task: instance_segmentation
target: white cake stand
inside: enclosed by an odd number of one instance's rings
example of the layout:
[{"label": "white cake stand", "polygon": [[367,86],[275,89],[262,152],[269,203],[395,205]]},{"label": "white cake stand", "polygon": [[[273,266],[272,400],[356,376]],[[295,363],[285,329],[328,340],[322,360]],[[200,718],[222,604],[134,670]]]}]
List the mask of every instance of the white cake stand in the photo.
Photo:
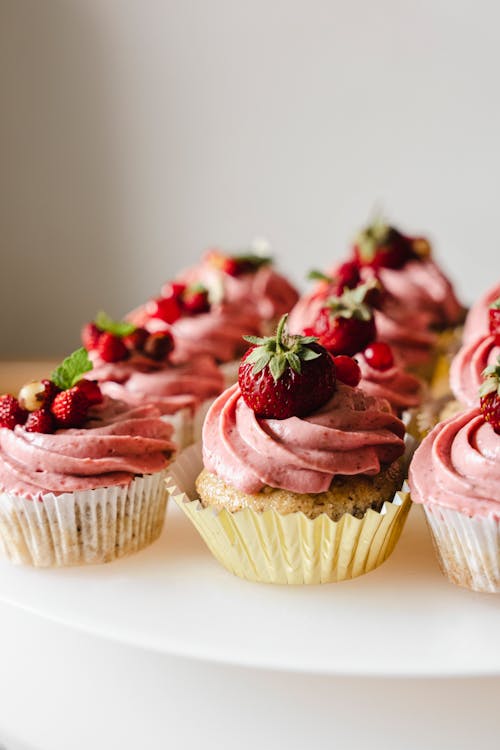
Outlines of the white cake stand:
[{"label": "white cake stand", "polygon": [[473,594],[448,584],[439,572],[420,508],[413,508],[403,536],[391,558],[380,569],[351,582],[308,587],[259,585],[236,579],[217,563],[182,513],[171,502],[164,533],[158,542],[138,555],[104,566],[57,570],[32,570],[0,562],[0,738],[7,748],[30,747],[51,750],[163,748],[174,742],[181,748],[256,747],[329,747],[356,748],[369,743],[387,748],[465,748],[481,733],[482,748],[498,748],[500,723],[500,596]]}]

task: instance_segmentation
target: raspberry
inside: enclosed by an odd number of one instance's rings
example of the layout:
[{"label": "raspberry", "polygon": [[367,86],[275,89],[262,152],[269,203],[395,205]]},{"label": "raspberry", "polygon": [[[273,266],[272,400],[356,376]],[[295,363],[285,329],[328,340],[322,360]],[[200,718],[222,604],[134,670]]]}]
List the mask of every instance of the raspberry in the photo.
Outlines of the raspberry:
[{"label": "raspberry", "polygon": [[97,382],[93,380],[82,379],[73,387],[84,393],[90,405],[94,405],[102,403],[103,399],[102,393]]},{"label": "raspberry", "polygon": [[361,379],[361,371],[356,360],[351,357],[344,355],[340,355],[333,358],[336,370],[336,375],[337,379],[346,385],[353,387],[357,387]]},{"label": "raspberry", "polygon": [[121,338],[108,332],[103,332],[100,337],[98,344],[97,351],[101,359],[107,362],[111,363],[123,360],[128,357],[128,351]]},{"label": "raspberry", "polygon": [[394,359],[392,351],[389,345],[383,342],[374,342],[364,350],[363,354],[368,364],[373,368],[377,370],[384,371],[391,368],[394,364]]},{"label": "raspberry", "polygon": [[50,433],[54,432],[55,426],[55,421],[49,409],[47,408],[42,408],[30,413],[24,426],[27,432]]},{"label": "raspberry", "polygon": [[101,335],[101,331],[99,329],[95,324],[91,322],[83,326],[81,334],[82,342],[87,351],[91,351],[97,349],[98,343]]},{"label": "raspberry", "polygon": [[28,412],[21,407],[17,399],[9,393],[4,395],[0,396],[0,426],[8,429],[13,430],[16,425],[24,424],[28,416]]},{"label": "raspberry", "polygon": [[85,422],[90,404],[88,399],[84,392],[76,386],[73,387],[58,394],[54,400],[51,407],[51,411],[59,424],[64,427],[79,427]]}]

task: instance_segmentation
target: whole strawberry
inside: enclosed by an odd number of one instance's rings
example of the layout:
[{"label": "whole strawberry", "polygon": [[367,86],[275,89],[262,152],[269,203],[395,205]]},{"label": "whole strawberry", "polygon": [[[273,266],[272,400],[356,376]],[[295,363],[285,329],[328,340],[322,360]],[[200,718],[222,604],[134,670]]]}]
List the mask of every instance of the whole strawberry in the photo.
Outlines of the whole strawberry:
[{"label": "whole strawberry", "polygon": [[254,273],[260,268],[271,263],[272,259],[266,255],[261,255],[251,251],[244,253],[232,255],[226,254],[219,250],[215,249],[210,251],[207,255],[207,259],[214,267],[218,268],[225,273],[233,277],[238,277],[247,273]]},{"label": "whole strawberry", "polygon": [[500,347],[500,297],[490,305],[489,310],[489,330],[491,335],[495,337],[495,344]]},{"label": "whole strawberry", "polygon": [[52,433],[55,429],[55,420],[49,408],[41,408],[30,413],[24,426],[25,430],[29,432],[44,433]]},{"label": "whole strawberry", "polygon": [[480,407],[485,421],[490,423],[496,433],[500,435],[500,355],[495,365],[490,366],[485,369],[482,374],[485,379],[479,391],[480,397]]},{"label": "whole strawberry", "polygon": [[352,290],[346,289],[341,296],[329,298],[314,324],[311,328],[306,329],[306,333],[317,337],[320,344],[324,347],[333,355],[345,354],[351,356],[362,350],[376,338],[376,332],[373,311],[366,303],[367,295],[373,287],[373,283],[369,282]]},{"label": "whole strawberry", "polygon": [[285,330],[287,315],[283,315],[279,323],[275,336],[260,338],[248,336],[244,339],[253,345],[244,356],[239,368],[238,381],[244,401],[253,410],[257,416],[270,419],[286,419],[293,416],[302,417],[314,412],[329,400],[334,394],[336,380],[334,363],[327,351],[319,345],[314,337],[306,337],[287,334]]},{"label": "whole strawberry", "polygon": [[5,394],[0,397],[0,429],[1,427],[13,430],[16,425],[24,424],[28,416],[28,412],[22,408],[17,399],[10,394]]},{"label": "whole strawberry", "polygon": [[94,405],[102,403],[103,399],[103,396],[97,381],[84,379],[80,379],[77,383],[75,387],[84,393],[90,405]]},{"label": "whole strawberry", "polygon": [[112,363],[124,360],[129,356],[129,352],[121,338],[109,332],[103,332],[99,339],[97,347],[97,352],[100,358],[106,362]]},{"label": "whole strawberry", "polygon": [[86,420],[90,404],[88,399],[83,390],[79,389],[77,385],[58,394],[51,405],[51,411],[57,422],[61,426],[66,428],[81,427]]},{"label": "whole strawberry", "polygon": [[81,336],[83,345],[88,351],[94,351],[97,347],[101,332],[97,326],[93,321],[84,325],[81,332]]},{"label": "whole strawberry", "polygon": [[184,311],[189,314],[192,315],[208,312],[210,308],[209,296],[207,288],[201,284],[196,284],[186,287],[182,295],[182,306]]},{"label": "whole strawberry", "polygon": [[[396,229],[388,225],[379,218],[357,235],[354,246],[355,259],[363,266],[368,266],[376,270],[380,268],[400,269],[410,260],[420,257],[418,250],[412,239],[403,235]],[[423,238],[419,238],[420,243]]]}]

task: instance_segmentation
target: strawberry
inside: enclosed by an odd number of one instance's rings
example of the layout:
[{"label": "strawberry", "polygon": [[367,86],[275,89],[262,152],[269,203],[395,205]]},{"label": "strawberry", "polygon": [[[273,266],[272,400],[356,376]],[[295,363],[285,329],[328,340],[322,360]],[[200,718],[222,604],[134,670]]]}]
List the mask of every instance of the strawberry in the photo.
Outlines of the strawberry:
[{"label": "strawberry", "polygon": [[488,366],[483,372],[484,381],[479,391],[480,399],[480,407],[485,421],[490,423],[496,433],[500,435],[500,355],[495,365]]},{"label": "strawberry", "polygon": [[51,412],[56,419],[58,424],[66,428],[82,426],[86,419],[88,410],[90,406],[89,400],[82,389],[77,386],[73,386],[67,390],[65,390],[58,394],[51,405]]},{"label": "strawberry", "polygon": [[384,371],[394,366],[394,359],[392,351],[389,345],[383,342],[374,342],[364,349],[363,355],[368,364],[373,368],[377,370]]},{"label": "strawberry", "polygon": [[244,402],[260,417],[271,419],[284,419],[295,416],[300,417],[311,413],[319,408],[333,396],[336,380],[334,363],[326,350],[318,344],[315,338],[291,335],[285,332],[287,315],[283,315],[279,323],[275,336],[260,338],[248,336],[244,339],[253,345],[242,359],[239,369],[238,380]]},{"label": "strawberry", "polygon": [[74,387],[83,393],[86,397],[90,405],[94,405],[102,403],[103,399],[102,393],[98,384],[97,381],[93,380],[81,379],[76,384]]},{"label": "strawberry", "polygon": [[97,351],[101,359],[109,363],[125,360],[129,355],[127,348],[120,337],[106,331],[101,334],[98,344]]},{"label": "strawberry", "polygon": [[356,359],[346,355],[340,355],[333,357],[333,359],[335,366],[337,379],[346,385],[353,387],[356,387],[359,383],[361,379],[361,371],[357,362]]},{"label": "strawberry", "polygon": [[246,273],[253,273],[263,266],[271,263],[271,258],[264,255],[259,255],[253,252],[244,253],[235,255],[225,255],[221,250],[213,249],[207,254],[206,258],[210,264],[227,274],[233,277],[237,277]]},{"label": "strawberry", "polygon": [[374,285],[371,281],[352,290],[347,290],[339,297],[330,297],[311,328],[306,329],[305,333],[318,337],[319,343],[334,355],[344,354],[352,356],[364,348],[375,339],[376,331],[372,310],[366,303],[366,296]]},{"label": "strawberry", "polygon": [[159,361],[165,360],[174,348],[174,341],[172,335],[168,332],[156,332],[158,333],[149,334],[144,345],[143,350],[144,354],[152,359]]},{"label": "strawberry", "polygon": [[172,324],[181,317],[182,311],[180,302],[178,296],[171,294],[170,296],[166,296],[154,299],[149,301],[146,306],[146,311],[149,316],[153,318],[157,318],[167,323]]},{"label": "strawberry", "polygon": [[46,433],[52,433],[55,429],[55,421],[53,416],[48,408],[41,408],[30,413],[24,426],[25,430],[29,432]]},{"label": "strawberry", "polygon": [[98,344],[101,332],[97,326],[93,321],[84,325],[82,329],[81,336],[83,345],[87,351],[92,351],[97,349]]},{"label": "strawberry", "polygon": [[21,406],[16,398],[10,394],[6,394],[1,396],[0,397],[0,428],[5,428],[13,430],[16,425],[24,424],[28,416],[28,412],[24,409]]},{"label": "strawberry", "polygon": [[[412,239],[403,235],[396,229],[378,219],[359,234],[355,240],[354,251],[355,258],[361,266],[368,266],[376,270],[380,268],[401,269],[409,260],[420,257],[419,251],[414,248]],[[421,244],[423,238],[417,238]]]},{"label": "strawberry", "polygon": [[182,295],[181,302],[184,311],[192,315],[208,312],[210,308],[210,305],[208,297],[208,290],[201,284],[196,284],[186,287]]},{"label": "strawberry", "polygon": [[149,335],[148,331],[144,328],[138,327],[134,331],[127,335],[123,336],[122,341],[128,350],[132,352],[137,351],[139,352],[143,350],[144,345]]},{"label": "strawberry", "polygon": [[495,337],[495,345],[500,346],[500,297],[490,305],[489,310],[489,330],[491,335]]}]

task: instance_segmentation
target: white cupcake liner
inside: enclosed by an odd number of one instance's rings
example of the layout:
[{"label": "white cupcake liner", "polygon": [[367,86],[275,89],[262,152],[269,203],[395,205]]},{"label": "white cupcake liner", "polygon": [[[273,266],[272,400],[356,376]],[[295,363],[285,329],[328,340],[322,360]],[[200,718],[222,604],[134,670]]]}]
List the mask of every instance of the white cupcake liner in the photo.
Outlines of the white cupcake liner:
[{"label": "white cupcake liner", "polygon": [[167,475],[167,487],[170,494],[196,528],[216,559],[232,573],[246,579],[259,582],[285,584],[312,584],[343,581],[367,573],[385,561],[392,551],[402,531],[411,503],[406,485],[389,501],[385,502],[380,512],[369,509],[361,520],[347,513],[336,523],[325,514],[311,520],[301,512],[285,514],[272,510],[259,513],[249,508],[235,512],[202,507],[196,492],[195,481],[203,466],[200,445],[194,445],[183,452],[169,468]]},{"label": "white cupcake liner", "polygon": [[167,497],[164,480],[166,474],[165,470],[152,474],[136,476],[128,486],[114,486],[57,495],[46,493],[38,500],[31,500],[8,493],[0,493],[0,548],[8,559],[15,564],[24,564],[38,567],[65,566],[104,563],[138,551],[153,542],[160,534],[164,520]]},{"label": "white cupcake liner", "polygon": [[492,517],[470,517],[458,511],[430,503],[423,506],[442,571],[452,583],[478,592],[491,593],[500,593],[500,521]]}]

